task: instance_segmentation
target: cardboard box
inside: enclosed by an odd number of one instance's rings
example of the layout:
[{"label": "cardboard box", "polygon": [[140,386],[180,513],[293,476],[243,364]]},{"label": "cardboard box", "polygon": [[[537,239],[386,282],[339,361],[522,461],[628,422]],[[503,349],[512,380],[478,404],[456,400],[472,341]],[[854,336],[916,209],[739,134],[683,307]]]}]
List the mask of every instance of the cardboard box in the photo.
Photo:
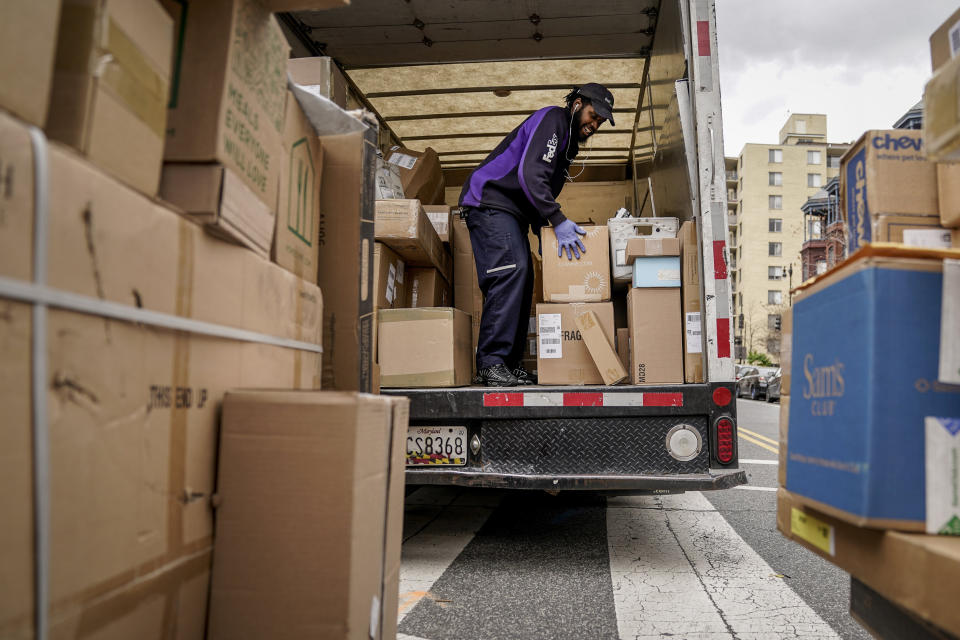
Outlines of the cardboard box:
[{"label": "cardboard box", "polygon": [[[225,398],[218,475],[217,527],[210,604],[210,638],[301,638],[314,633],[324,637],[376,639],[395,638],[402,525],[405,444],[409,409],[409,400],[343,392],[230,391]],[[338,589],[316,589],[317,585],[334,585]]]},{"label": "cardboard box", "polygon": [[792,375],[799,385],[791,394],[786,488],[821,510],[860,526],[922,531],[925,526],[925,482],[928,475],[942,472],[925,466],[923,429],[926,416],[960,417],[960,393],[937,383],[943,278],[941,259],[917,259],[924,251],[905,249],[880,256],[868,254],[834,271],[794,295]]},{"label": "cardboard box", "polygon": [[886,598],[952,634],[960,633],[960,609],[956,605],[956,593],[943,585],[956,585],[960,579],[960,538],[880,531],[854,526],[812,509],[798,501],[795,495],[782,489],[777,494],[777,526],[783,535],[824,558],[863,582]]},{"label": "cardboard box", "polygon": [[937,168],[939,213],[941,226],[952,228],[960,228],[960,163],[938,163]]},{"label": "cardboard box", "polygon": [[696,222],[691,220],[683,223],[678,236],[680,243],[682,316],[684,325],[684,382],[689,383],[701,383],[705,381],[703,366],[703,345],[701,303],[701,284],[698,254],[699,237]]},{"label": "cardboard box", "polygon": [[32,0],[13,0],[5,3],[3,19],[0,23],[0,108],[8,111],[23,120],[38,127],[43,127],[47,116],[59,22],[60,4],[58,0],[39,2]]},{"label": "cardboard box", "polygon": [[960,325],[960,260],[954,259],[946,259],[943,263],[943,285],[941,299],[942,312],[941,310],[938,380],[943,383],[960,385],[960,331],[957,330]]},{"label": "cardboard box", "polygon": [[960,54],[960,9],[958,9],[929,37],[930,44],[932,69],[935,72],[953,58]]},{"label": "cardboard box", "polygon": [[448,307],[452,302],[452,297],[449,285],[437,270],[432,268],[411,268],[407,274],[409,282],[405,307],[410,308],[437,307]]},{"label": "cardboard box", "polygon": [[789,437],[789,424],[790,396],[785,395],[781,395],[779,413],[779,422],[778,471],[778,486],[782,488],[786,486],[787,482],[787,456]]},{"label": "cardboard box", "polygon": [[595,312],[589,311],[576,316],[576,325],[582,337],[583,341],[601,376],[605,385],[614,385],[624,380],[628,374],[612,344],[606,336]]},{"label": "cardboard box", "polygon": [[537,305],[538,329],[537,369],[539,384],[574,385],[603,384],[603,378],[590,353],[577,326],[577,316],[593,311],[605,338],[611,344],[614,338],[613,303],[595,303],[541,304]]},{"label": "cardboard box", "polygon": [[452,238],[450,231],[451,221],[451,207],[444,205],[422,205],[425,212],[441,241],[441,242],[449,244]]},{"label": "cardboard box", "polygon": [[890,214],[929,217],[939,210],[937,197],[936,164],[927,160],[922,133],[915,130],[866,131],[841,159],[841,185],[842,207],[848,231],[848,254],[852,254],[862,244],[873,241],[871,224],[879,215]]},{"label": "cardboard box", "polygon": [[791,373],[793,357],[793,311],[792,306],[784,309],[781,313],[781,396],[786,396],[790,395],[791,383]]},{"label": "cardboard box", "polygon": [[161,1],[175,19],[177,38],[164,159],[170,162],[217,162],[234,172],[258,198],[272,209],[276,206],[281,169],[285,155],[282,138],[287,86],[287,63],[289,47],[274,17],[258,0],[212,0],[188,4],[172,0]]},{"label": "cardboard box", "polygon": [[379,361],[382,387],[452,387],[470,385],[472,377],[471,363],[471,321],[467,314],[452,308],[387,309],[379,311]]},{"label": "cardboard box", "polygon": [[[47,311],[47,356],[50,451],[52,634],[74,638],[80,628],[89,631],[113,629],[122,637],[203,638],[213,517],[208,503],[213,491],[220,403],[226,389],[241,386],[311,388],[319,386],[320,353],[170,330],[138,322],[52,308]],[[319,341],[323,302],[318,288],[245,250],[215,240],[195,225],[113,179],[65,148],[53,144],[49,150],[48,287],[97,300],[305,342]],[[31,391],[33,311],[30,304],[3,300],[4,330],[0,332],[0,406],[4,407],[4,428],[0,430],[0,480],[9,488],[0,499],[5,525],[0,530],[0,561],[6,577],[0,584],[0,637],[33,637],[33,590],[33,535]],[[0,276],[27,281],[32,275],[34,166],[25,127],[0,114],[0,154],[11,167],[0,223]],[[6,252],[7,242],[20,248]]]},{"label": "cardboard box", "polygon": [[928,158],[940,162],[960,162],[960,102],[957,97],[960,90],[960,57],[955,57],[935,72],[932,78],[927,82],[924,93],[924,107],[923,132]]},{"label": "cardboard box", "polygon": [[610,218],[607,223],[610,241],[610,249],[612,261],[613,282],[631,282],[633,273],[631,266],[626,262],[625,255],[626,243],[632,238],[646,237],[663,238],[672,238],[677,236],[679,225],[678,218],[632,218]]},{"label": "cardboard box", "polygon": [[617,352],[623,365],[628,372],[631,371],[629,343],[629,328],[616,328],[616,344]]},{"label": "cardboard box", "polygon": [[543,297],[546,302],[597,302],[609,300],[611,296],[608,234],[605,226],[588,226],[582,226],[588,235],[580,237],[587,253],[582,253],[580,259],[568,259],[565,253],[562,257],[558,257],[558,244],[552,228],[544,228],[541,232],[543,247]]},{"label": "cardboard box", "polygon": [[941,227],[939,217],[900,216],[892,215],[882,215],[873,220],[872,242],[885,242],[902,243],[911,246],[929,246],[945,248],[949,248],[950,236],[949,231]]},{"label": "cardboard box", "polygon": [[[373,277],[372,290],[374,294],[373,299],[373,314],[376,319],[379,309],[401,308],[405,306],[408,295],[409,281],[403,261],[388,246],[375,242],[373,266]],[[377,362],[377,338],[378,322],[372,322],[372,342],[374,353],[374,362]]]},{"label": "cardboard box", "polygon": [[322,171],[322,147],[315,131],[303,112],[293,93],[288,92],[283,137],[286,154],[282,165],[274,242],[271,254],[273,261],[315,284],[317,275],[318,233],[320,210],[320,191]]},{"label": "cardboard box", "polygon": [[[452,221],[451,234],[451,242],[453,250],[454,292],[454,304],[456,308],[469,314],[472,320],[472,353],[476,353],[479,335],[479,328],[483,303],[483,296],[479,286],[478,277],[469,232],[464,219],[456,215]],[[475,358],[472,366],[475,374],[476,368]]]},{"label": "cardboard box", "polygon": [[108,172],[147,195],[155,196],[159,184],[167,116],[174,34],[172,20],[155,0],[138,0],[125,4],[100,0],[63,0],[54,75],[45,129],[49,138],[71,145]]},{"label": "cardboard box", "polygon": [[375,361],[376,344],[373,340],[375,320],[373,313],[374,196],[374,171],[376,159],[377,124],[372,115],[365,112],[345,113],[337,106],[294,84],[291,88],[312,126],[318,133],[323,151],[323,163],[318,249],[318,284],[325,293],[324,346],[324,388],[370,392],[373,387],[373,365]]},{"label": "cardboard box", "polygon": [[205,225],[210,232],[227,241],[244,246],[267,259],[270,255],[276,223],[272,207],[261,200],[234,171],[218,163],[164,163],[160,191],[161,198],[182,210],[195,221]]},{"label": "cardboard box", "polygon": [[[348,83],[332,57],[311,57],[309,58],[292,58],[287,63],[287,68],[292,81],[300,85],[311,87],[311,91],[330,100],[343,109],[347,109]],[[311,0],[307,0],[304,4],[310,4]],[[268,0],[265,4],[269,4],[273,0]]]},{"label": "cardboard box", "polygon": [[635,238],[628,241],[625,251],[625,261],[633,266],[633,287],[681,287],[680,240],[677,238]]},{"label": "cardboard box", "polygon": [[374,249],[374,273],[373,277],[374,305],[374,310],[394,308],[404,308],[408,297],[409,280],[405,265],[398,255],[384,244],[377,242]]},{"label": "cardboard box", "polygon": [[376,240],[389,246],[403,258],[408,267],[432,267],[438,270],[448,281],[452,279],[452,262],[432,225],[417,200],[376,200]]},{"label": "cardboard box", "polygon": [[402,181],[405,197],[409,199],[415,199],[426,205],[444,205],[445,182],[437,153],[432,148],[428,147],[422,152],[415,151],[394,145],[386,157],[386,162],[398,167]]},{"label": "cardboard box", "polygon": [[633,384],[666,384],[683,383],[683,329],[681,321],[681,297],[679,288],[631,288],[627,297],[632,366],[631,377]]}]

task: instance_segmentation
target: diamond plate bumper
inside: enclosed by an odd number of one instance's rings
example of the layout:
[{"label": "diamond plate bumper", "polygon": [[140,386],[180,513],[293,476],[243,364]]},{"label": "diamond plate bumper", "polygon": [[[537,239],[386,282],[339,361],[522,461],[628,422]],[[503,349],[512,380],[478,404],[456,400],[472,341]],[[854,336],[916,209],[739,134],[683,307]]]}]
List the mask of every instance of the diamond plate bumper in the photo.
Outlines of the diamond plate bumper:
[{"label": "diamond plate bumper", "polygon": [[596,475],[537,475],[507,474],[468,470],[407,469],[407,484],[431,484],[510,489],[561,490],[597,490],[627,492],[670,492],[714,490],[731,488],[746,483],[745,471],[737,469],[714,470],[704,473],[665,475],[618,475],[614,476]]}]

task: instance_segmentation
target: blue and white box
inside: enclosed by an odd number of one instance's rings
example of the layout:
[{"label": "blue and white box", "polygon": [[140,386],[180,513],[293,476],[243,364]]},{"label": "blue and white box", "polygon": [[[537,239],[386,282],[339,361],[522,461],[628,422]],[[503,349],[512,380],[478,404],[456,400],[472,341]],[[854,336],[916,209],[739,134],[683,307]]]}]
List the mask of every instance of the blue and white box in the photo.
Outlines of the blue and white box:
[{"label": "blue and white box", "polygon": [[942,264],[941,260],[869,255],[832,273],[794,297],[793,334],[786,488],[817,509],[860,526],[918,531],[927,529],[927,477],[951,472],[926,459],[926,442],[931,416],[941,420],[960,417],[960,386],[937,382],[941,314]]}]

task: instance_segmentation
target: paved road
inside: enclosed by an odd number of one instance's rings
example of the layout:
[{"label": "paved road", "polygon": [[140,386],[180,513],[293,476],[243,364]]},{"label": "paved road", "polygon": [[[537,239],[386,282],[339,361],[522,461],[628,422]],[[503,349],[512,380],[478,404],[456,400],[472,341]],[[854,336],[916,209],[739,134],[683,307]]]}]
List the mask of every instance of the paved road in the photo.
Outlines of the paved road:
[{"label": "paved road", "polygon": [[686,638],[698,640],[796,638],[870,638],[847,613],[848,575],[779,535],[775,524],[778,418],[779,405],[741,399],[738,405],[741,465],[748,471],[750,485],[733,490],[666,496],[604,498],[576,493],[500,492],[424,486],[407,497],[399,612],[401,640],[463,640],[600,638],[621,639]]}]

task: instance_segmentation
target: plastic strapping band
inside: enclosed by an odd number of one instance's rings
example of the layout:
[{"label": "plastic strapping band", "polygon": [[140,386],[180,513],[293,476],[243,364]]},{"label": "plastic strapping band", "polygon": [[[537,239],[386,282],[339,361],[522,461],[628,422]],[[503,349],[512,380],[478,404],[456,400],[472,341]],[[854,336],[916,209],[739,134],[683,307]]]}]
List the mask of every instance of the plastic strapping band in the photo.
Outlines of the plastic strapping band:
[{"label": "plastic strapping band", "polygon": [[[34,300],[32,319],[32,391],[34,510],[35,636],[37,640],[47,640],[48,634],[50,503],[49,470],[49,446],[46,389],[47,369],[47,307],[42,301]],[[34,249],[33,278],[35,287],[45,286],[47,258],[47,232],[49,171],[46,137],[37,127],[30,127],[29,131],[34,158]]]},{"label": "plastic strapping band", "polygon": [[322,345],[278,337],[252,331],[182,317],[166,313],[137,308],[126,305],[59,290],[43,285],[26,283],[15,279],[0,277],[0,296],[46,306],[129,322],[189,333],[269,345],[319,353],[323,352]]}]

